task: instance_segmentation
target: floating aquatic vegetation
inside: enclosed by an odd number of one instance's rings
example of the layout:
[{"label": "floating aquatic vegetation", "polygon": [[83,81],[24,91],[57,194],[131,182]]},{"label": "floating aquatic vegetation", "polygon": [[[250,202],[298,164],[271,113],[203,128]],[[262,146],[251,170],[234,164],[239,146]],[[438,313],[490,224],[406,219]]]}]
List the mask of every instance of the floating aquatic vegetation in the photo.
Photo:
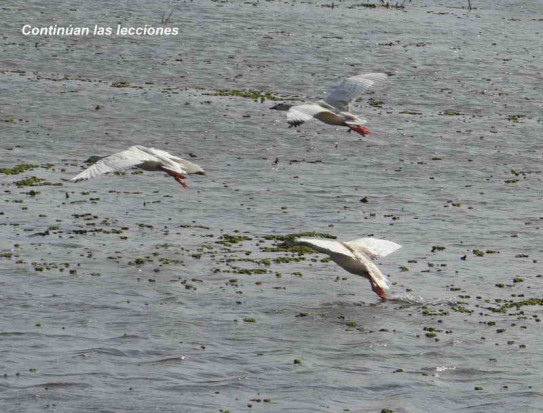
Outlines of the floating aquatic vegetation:
[{"label": "floating aquatic vegetation", "polygon": [[506,119],[514,123],[520,123],[521,119],[525,118],[527,116],[523,114],[514,114],[512,115],[508,115]]},{"label": "floating aquatic vegetation", "polygon": [[248,275],[257,274],[267,274],[269,270],[256,268],[254,269],[247,269],[235,268],[234,266],[234,271],[232,272],[239,274],[244,274]]},{"label": "floating aquatic vegetation", "polygon": [[401,111],[398,113],[402,114],[413,115],[422,115],[422,113],[421,112],[409,111]]},{"label": "floating aquatic vegetation", "polygon": [[384,106],[384,101],[371,98],[370,98],[368,102],[369,105],[376,108],[382,108],[383,104]]},{"label": "floating aquatic vegetation", "polygon": [[237,243],[244,241],[252,240],[252,238],[247,236],[241,236],[235,235],[225,234],[221,236],[221,240],[220,241],[216,241],[217,244],[221,244],[226,246],[230,246]]},{"label": "floating aquatic vegetation", "polygon": [[298,262],[303,261],[307,258],[303,257],[280,257],[273,259],[274,264],[275,263],[281,263]]},{"label": "floating aquatic vegetation", "polygon": [[439,115],[446,116],[460,116],[465,115],[467,114],[459,112],[453,111],[443,111],[445,112],[440,112]]},{"label": "floating aquatic vegetation", "polygon": [[45,179],[40,178],[33,176],[32,177],[17,181],[15,183],[18,187],[29,186],[37,186],[42,184],[45,180]]},{"label": "floating aquatic vegetation", "polygon": [[275,94],[271,92],[264,92],[256,90],[231,90],[225,89],[223,90],[219,90],[212,94],[205,94],[215,96],[227,96],[247,98],[253,99],[255,101],[261,100],[259,101],[263,102],[266,100],[276,101],[291,100],[300,100],[296,97],[280,96]]},{"label": "floating aquatic vegetation", "polygon": [[508,309],[512,308],[519,309],[523,306],[543,306],[543,299],[539,298],[532,298],[527,300],[517,301],[518,302],[512,301],[507,303],[499,307],[487,307],[487,309],[493,312],[506,313]]},{"label": "floating aquatic vegetation", "polygon": [[111,87],[122,88],[126,88],[131,86],[129,82],[125,82],[121,81],[119,82],[113,82],[111,85]]},{"label": "floating aquatic vegetation", "polygon": [[0,168],[0,173],[8,175],[14,175],[22,173],[28,170],[33,169],[39,167],[39,165],[29,164],[21,164],[15,166],[11,168]]}]

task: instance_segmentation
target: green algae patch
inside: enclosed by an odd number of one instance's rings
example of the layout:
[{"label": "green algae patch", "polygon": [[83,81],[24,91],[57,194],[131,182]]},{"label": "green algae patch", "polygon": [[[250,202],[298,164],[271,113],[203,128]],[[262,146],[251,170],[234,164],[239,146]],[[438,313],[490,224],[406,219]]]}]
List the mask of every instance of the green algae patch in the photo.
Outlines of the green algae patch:
[{"label": "green algae patch", "polygon": [[368,102],[369,105],[376,108],[382,108],[384,104],[384,101],[380,100],[378,100],[370,98]]},{"label": "green algae patch", "polygon": [[40,178],[33,176],[29,178],[28,178],[18,181],[15,182],[15,185],[19,187],[28,186],[38,186],[42,184],[45,180],[45,179]]},{"label": "green algae patch", "polygon": [[446,116],[458,116],[467,115],[465,114],[460,112],[452,111],[445,111],[440,113],[439,114],[439,115]]},{"label": "green algae patch", "polygon": [[252,237],[246,236],[241,236],[235,235],[225,234],[221,236],[221,240],[215,243],[220,244],[226,246],[232,246],[232,245],[243,241],[247,241],[252,240]]},{"label": "green algae patch", "polygon": [[303,261],[307,258],[301,257],[280,257],[273,259],[273,262],[279,264],[279,263],[283,263],[298,262]]},{"label": "green algae patch", "polygon": [[122,82],[113,82],[111,85],[111,87],[120,88],[126,88],[131,87],[130,83],[128,82],[124,82],[120,81]]},{"label": "green algae patch", "polygon": [[11,168],[0,168],[0,173],[8,175],[14,175],[22,173],[28,170],[33,169],[39,167],[39,165],[29,164],[21,164],[15,166]]},{"label": "green algae patch", "polygon": [[488,307],[488,309],[494,312],[502,313],[506,313],[508,309],[512,308],[519,309],[523,306],[534,306],[536,305],[543,306],[543,299],[537,298],[530,299],[514,302],[509,302],[499,307]]},{"label": "green algae patch", "polygon": [[521,119],[525,118],[527,116],[523,114],[514,114],[512,115],[508,115],[506,119],[514,123],[520,123]]},{"label": "green algae patch", "polygon": [[421,112],[409,111],[401,111],[398,113],[402,114],[411,115],[422,115],[422,113]]},{"label": "green algae patch", "polygon": [[264,92],[256,90],[233,90],[226,89],[222,90],[219,90],[212,94],[212,96],[228,96],[245,98],[249,98],[255,101],[260,100],[262,103],[266,100],[276,101],[289,100],[298,100],[297,98],[280,96],[270,92]]},{"label": "green algae patch", "polygon": [[253,269],[240,269],[238,268],[233,271],[234,273],[241,274],[249,275],[256,274],[267,274],[268,272],[268,270],[264,269],[257,269],[259,268]]},{"label": "green algae patch", "polygon": [[470,314],[474,312],[474,310],[471,310],[465,307],[459,306],[452,309],[452,310],[456,312],[462,313],[466,313]]},{"label": "green algae patch", "polygon": [[34,186],[61,186],[64,184],[60,183],[56,183],[48,182],[44,179],[33,176],[22,180],[16,181],[14,183],[17,187]]},{"label": "green algae patch", "polygon": [[369,3],[363,3],[359,4],[356,4],[352,6],[353,8],[356,7],[375,8],[379,7],[378,6],[377,4]]}]

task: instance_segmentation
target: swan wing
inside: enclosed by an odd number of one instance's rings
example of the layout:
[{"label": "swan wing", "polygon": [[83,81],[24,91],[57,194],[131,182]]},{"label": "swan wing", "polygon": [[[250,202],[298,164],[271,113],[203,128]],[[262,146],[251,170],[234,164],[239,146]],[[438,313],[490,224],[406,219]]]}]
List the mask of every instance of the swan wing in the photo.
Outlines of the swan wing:
[{"label": "swan wing", "polygon": [[157,161],[158,159],[153,155],[141,149],[141,146],[132,146],[126,150],[111,155],[101,159],[71,179],[74,182],[91,179],[97,176],[108,173],[123,170],[137,166],[147,161]]},{"label": "swan wing", "polygon": [[377,82],[387,79],[388,75],[384,73],[369,73],[350,77],[344,80],[334,89],[327,95],[324,101],[342,111],[351,112],[351,103]]},{"label": "swan wing", "polygon": [[287,121],[290,126],[299,126],[305,122],[312,119],[315,115],[328,110],[315,103],[311,104],[305,104],[293,106],[288,110],[287,115]]},{"label": "swan wing", "polygon": [[324,253],[329,255],[338,254],[347,256],[351,258],[355,258],[355,255],[339,241],[329,239],[313,238],[307,238],[304,237],[300,238],[295,238],[294,243],[298,245],[302,245],[313,249],[320,253]]},{"label": "swan wing", "polygon": [[401,248],[401,245],[391,241],[374,238],[361,238],[350,241],[344,243],[357,252],[362,253],[367,255],[373,259],[384,257],[396,251]]}]

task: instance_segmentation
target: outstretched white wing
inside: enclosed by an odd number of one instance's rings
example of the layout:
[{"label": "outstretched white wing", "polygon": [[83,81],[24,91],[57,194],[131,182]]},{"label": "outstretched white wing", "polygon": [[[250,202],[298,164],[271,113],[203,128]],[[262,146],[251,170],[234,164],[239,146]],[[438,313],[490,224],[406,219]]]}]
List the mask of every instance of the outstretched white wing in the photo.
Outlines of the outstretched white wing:
[{"label": "outstretched white wing", "polygon": [[147,161],[158,161],[157,157],[141,149],[143,147],[137,146],[133,146],[128,149],[103,158],[71,179],[71,181],[76,182],[93,178],[100,175],[107,173],[124,170],[133,167],[137,166]]},{"label": "outstretched white wing", "polygon": [[327,110],[321,106],[315,103],[311,104],[304,104],[300,105],[292,106],[287,113],[287,121],[290,126],[298,126],[311,119],[316,115]]},{"label": "outstretched white wing", "polygon": [[402,247],[398,244],[391,241],[374,238],[361,238],[350,241],[344,243],[357,252],[363,253],[367,255],[373,259],[384,257],[396,251]]},{"label": "outstretched white wing", "polygon": [[295,244],[302,245],[313,249],[319,252],[324,253],[329,255],[334,254],[341,254],[353,258],[356,256],[339,241],[329,239],[313,238],[303,238],[296,238],[294,241]]},{"label": "outstretched white wing", "polygon": [[342,111],[351,112],[351,103],[377,82],[385,79],[389,76],[384,73],[369,73],[351,77],[344,80],[334,89],[330,92],[324,100],[327,103]]}]

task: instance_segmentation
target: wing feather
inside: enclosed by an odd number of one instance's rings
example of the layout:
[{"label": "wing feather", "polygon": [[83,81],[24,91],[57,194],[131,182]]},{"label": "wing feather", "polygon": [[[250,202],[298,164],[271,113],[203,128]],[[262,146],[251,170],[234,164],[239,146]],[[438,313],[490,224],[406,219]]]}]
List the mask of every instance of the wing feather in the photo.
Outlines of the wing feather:
[{"label": "wing feather", "polygon": [[76,182],[93,178],[100,175],[112,172],[124,170],[141,164],[146,161],[157,161],[156,157],[144,151],[142,151],[140,146],[133,146],[128,149],[103,158],[71,179],[71,181]]},{"label": "wing feather", "polygon": [[353,101],[360,96],[377,82],[387,79],[388,75],[384,73],[369,73],[351,77],[344,80],[334,89],[328,94],[324,101],[342,111],[350,112],[351,110],[350,106]]},{"label": "wing feather", "polygon": [[339,254],[354,258],[354,254],[340,242],[335,240],[328,239],[314,238],[296,238],[294,241],[295,244],[302,245],[313,249],[319,252],[324,253],[329,255],[334,254]]},{"label": "wing feather", "polygon": [[401,248],[401,245],[391,241],[374,238],[361,238],[350,241],[344,243],[358,252],[363,253],[369,256],[373,259],[384,257],[396,251]]},{"label": "wing feather", "polygon": [[305,104],[293,106],[288,110],[287,115],[287,121],[290,126],[298,126],[311,119],[319,113],[327,111],[328,110],[319,105],[315,103],[311,104]]}]

